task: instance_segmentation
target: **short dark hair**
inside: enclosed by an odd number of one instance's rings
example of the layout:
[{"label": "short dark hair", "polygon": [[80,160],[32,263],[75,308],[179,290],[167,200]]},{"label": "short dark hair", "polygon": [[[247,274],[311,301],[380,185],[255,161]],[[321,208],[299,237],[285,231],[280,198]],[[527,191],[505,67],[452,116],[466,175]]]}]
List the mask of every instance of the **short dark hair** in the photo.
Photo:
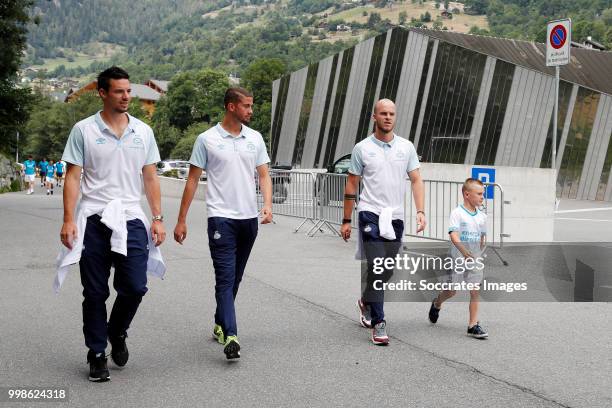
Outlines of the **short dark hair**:
[{"label": "short dark hair", "polygon": [[243,88],[239,87],[231,87],[226,90],[224,97],[224,106],[227,110],[228,103],[235,103],[240,101],[241,97],[253,97],[253,94],[249,91]]},{"label": "short dark hair", "polygon": [[103,89],[108,92],[110,88],[110,79],[129,79],[129,75],[125,70],[121,68],[116,66],[112,66],[99,74],[97,78],[97,90]]},{"label": "short dark hair", "polygon": [[484,187],[484,183],[481,180],[473,178],[467,178],[463,184],[462,187],[462,194],[471,189],[473,185],[478,185]]}]

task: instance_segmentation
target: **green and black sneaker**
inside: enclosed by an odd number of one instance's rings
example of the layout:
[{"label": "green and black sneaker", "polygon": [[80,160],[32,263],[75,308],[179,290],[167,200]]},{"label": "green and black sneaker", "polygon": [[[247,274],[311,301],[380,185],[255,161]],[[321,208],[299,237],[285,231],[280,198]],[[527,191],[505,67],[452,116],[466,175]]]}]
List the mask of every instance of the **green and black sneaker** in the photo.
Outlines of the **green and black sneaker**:
[{"label": "green and black sneaker", "polygon": [[215,340],[221,344],[225,344],[225,338],[222,327],[220,325],[216,324],[215,323],[213,330],[213,337]]},{"label": "green and black sneaker", "polygon": [[240,358],[240,346],[238,342],[237,336],[231,335],[227,337],[225,344],[224,352],[228,360],[233,359]]}]

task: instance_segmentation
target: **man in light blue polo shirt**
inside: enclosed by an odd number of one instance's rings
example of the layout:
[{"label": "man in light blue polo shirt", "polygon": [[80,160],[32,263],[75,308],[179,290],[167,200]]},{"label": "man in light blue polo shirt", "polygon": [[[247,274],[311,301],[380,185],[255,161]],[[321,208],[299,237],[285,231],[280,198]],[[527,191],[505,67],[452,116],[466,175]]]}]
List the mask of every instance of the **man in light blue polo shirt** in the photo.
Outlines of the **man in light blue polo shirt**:
[{"label": "man in light blue polo shirt", "polygon": [[404,226],[404,211],[407,182],[406,177],[410,178],[414,200],[417,211],[417,232],[423,231],[426,224],[424,209],[424,186],[419,170],[420,164],[413,144],[408,140],[395,135],[393,131],[396,120],[396,106],[390,99],[382,99],[375,104],[373,116],[375,130],[373,134],[355,145],[351,158],[351,163],[345,189],[344,204],[344,218],[342,222],[341,233],[343,240],[349,240],[351,233],[351,218],[360,181],[364,183],[357,206],[360,238],[367,262],[367,276],[365,289],[361,298],[357,300],[361,326],[372,329],[371,340],[375,345],[387,345],[389,341],[384,313],[384,292],[375,288],[374,281],[378,280],[387,281],[393,270],[386,270],[380,275],[374,273],[373,266],[375,258],[394,258],[400,249]]},{"label": "man in light blue polo shirt", "polygon": [[215,294],[217,305],[213,335],[224,347],[226,359],[240,358],[234,302],[258,230],[256,196],[254,175],[257,170],[264,201],[261,224],[272,222],[272,185],[268,170],[269,159],[264,141],[260,133],[246,126],[252,115],[253,95],[243,88],[230,88],[226,91],[224,100],[225,110],[223,121],[197,137],[191,157],[189,175],[184,191],[174,237],[181,245],[187,234],[186,220],[189,207],[193,199],[202,170],[206,169],[208,181],[206,196],[209,246],[213,260],[216,281]]},{"label": "man in light blue polo shirt", "polygon": [[[97,81],[98,92],[103,102],[103,110],[77,123],[70,133],[62,159],[68,163],[63,193],[64,219],[60,235],[64,247],[58,256],[56,280],[53,287],[58,291],[71,264],[79,263],[83,295],[83,330],[88,351],[87,360],[90,365],[89,381],[101,382],[110,380],[105,350],[110,342],[112,360],[119,368],[126,365],[129,355],[126,343],[127,331],[147,290],[147,273],[159,276],[163,275],[165,267],[157,246],[164,242],[165,232],[162,222],[160,187],[155,165],[160,159],[153,133],[148,125],[127,113],[131,95],[129,75],[120,67],[112,67],[99,74]],[[110,316],[107,320],[106,301],[110,294],[108,281],[114,265],[114,288],[118,292]],[[143,185],[153,218],[150,224],[140,205]],[[75,208],[79,195],[79,186],[82,194],[75,216]]]}]

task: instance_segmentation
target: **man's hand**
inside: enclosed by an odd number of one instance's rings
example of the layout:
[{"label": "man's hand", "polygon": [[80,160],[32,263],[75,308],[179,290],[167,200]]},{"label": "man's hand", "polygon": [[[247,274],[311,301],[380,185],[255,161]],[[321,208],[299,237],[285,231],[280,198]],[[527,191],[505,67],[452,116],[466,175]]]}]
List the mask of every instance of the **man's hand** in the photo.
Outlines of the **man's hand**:
[{"label": "man's hand", "polygon": [[348,241],[350,238],[352,230],[351,224],[349,223],[345,223],[341,225],[340,232],[341,237],[345,240],[343,241]]},{"label": "man's hand", "polygon": [[162,222],[160,221],[153,221],[151,228],[152,239],[156,247],[160,245],[164,242],[166,235],[165,229]]},{"label": "man's hand", "polygon": [[71,250],[74,242],[77,238],[77,229],[76,224],[72,221],[68,222],[64,222],[61,229],[60,236],[62,244]]},{"label": "man's hand", "polygon": [[184,240],[186,239],[187,233],[187,227],[185,222],[177,222],[177,224],[174,230],[174,237],[175,241],[182,245]]},{"label": "man's hand", "polygon": [[422,212],[418,212],[416,217],[417,225],[417,233],[424,231],[425,228],[427,224],[425,215]]},{"label": "man's hand", "polygon": [[261,222],[261,224],[267,224],[272,222],[273,217],[272,212],[272,208],[270,207],[263,207],[261,213],[262,217]]}]

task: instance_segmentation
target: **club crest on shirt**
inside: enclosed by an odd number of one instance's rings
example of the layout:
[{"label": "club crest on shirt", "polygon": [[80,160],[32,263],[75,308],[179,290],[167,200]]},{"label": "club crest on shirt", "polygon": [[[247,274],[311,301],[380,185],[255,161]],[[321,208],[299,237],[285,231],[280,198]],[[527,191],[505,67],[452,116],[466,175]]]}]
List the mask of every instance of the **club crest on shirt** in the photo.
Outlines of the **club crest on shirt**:
[{"label": "club crest on shirt", "polygon": [[102,137],[96,139],[96,144],[101,145],[99,144],[104,144],[106,143],[106,139]]},{"label": "club crest on shirt", "polygon": [[143,144],[143,140],[141,138],[137,137],[133,139],[133,144],[136,145],[141,145]]},{"label": "club crest on shirt", "polygon": [[368,155],[370,157],[376,157],[376,152],[369,152]]},{"label": "club crest on shirt", "polygon": [[396,152],[396,156],[398,159],[402,159],[405,158],[406,155],[405,154],[403,151],[398,151]]},{"label": "club crest on shirt", "polygon": [[248,142],[247,146],[246,144],[247,150],[251,151],[255,151],[256,150],[256,146],[251,142]]},{"label": "club crest on shirt", "polygon": [[225,148],[225,144],[221,143],[217,145],[217,148],[220,150],[224,150]]}]

